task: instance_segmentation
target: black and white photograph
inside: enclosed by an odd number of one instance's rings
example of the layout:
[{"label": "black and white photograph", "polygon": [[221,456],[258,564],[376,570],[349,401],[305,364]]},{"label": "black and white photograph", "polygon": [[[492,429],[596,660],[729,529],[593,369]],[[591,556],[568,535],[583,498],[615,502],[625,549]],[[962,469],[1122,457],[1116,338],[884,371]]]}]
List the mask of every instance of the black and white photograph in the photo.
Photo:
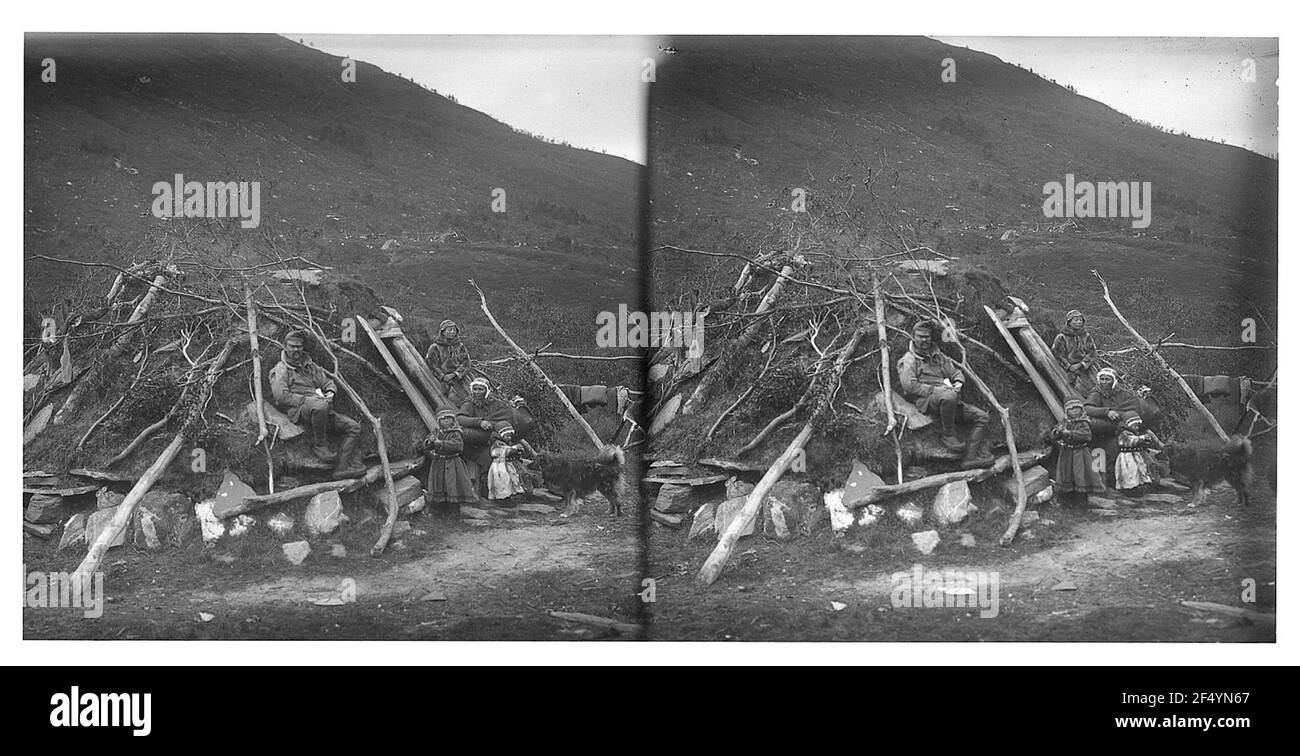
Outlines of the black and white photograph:
[{"label": "black and white photograph", "polygon": [[[21,176],[21,446],[23,599],[19,643],[105,658],[119,648],[235,649],[265,663],[364,664],[371,654],[412,653],[387,663],[494,664],[511,653],[539,665],[607,653],[622,663],[768,663],[806,653],[834,663],[906,663],[942,648],[1073,663],[1076,649],[1194,661],[1202,649],[1278,649],[1279,526],[1280,359],[1287,304],[1280,296],[1279,35],[1165,36],[1098,36],[1095,26],[1024,33],[936,18],[930,28],[981,33],[938,36],[863,22],[697,34],[650,9],[644,22],[524,26],[507,14],[489,34],[429,23],[357,23],[355,33],[304,12],[292,31],[57,31],[58,25],[22,29]],[[247,641],[236,645],[121,641]]]},{"label": "black and white photograph", "polygon": [[672,471],[656,476],[646,550],[661,599],[654,605],[653,638],[701,641],[1090,641],[1258,642],[1275,640],[1278,340],[1277,40],[1148,38],[674,37],[651,92],[648,268],[654,310],[687,311],[696,325],[689,346],[655,351],[650,370],[649,468]]},{"label": "black and white photograph", "polygon": [[639,637],[641,617],[637,484],[641,453],[642,349],[599,340],[600,321],[638,303],[638,199],[644,162],[645,42],[639,38],[216,34],[28,34],[24,55],[23,478],[24,637],[28,639],[617,640]]}]

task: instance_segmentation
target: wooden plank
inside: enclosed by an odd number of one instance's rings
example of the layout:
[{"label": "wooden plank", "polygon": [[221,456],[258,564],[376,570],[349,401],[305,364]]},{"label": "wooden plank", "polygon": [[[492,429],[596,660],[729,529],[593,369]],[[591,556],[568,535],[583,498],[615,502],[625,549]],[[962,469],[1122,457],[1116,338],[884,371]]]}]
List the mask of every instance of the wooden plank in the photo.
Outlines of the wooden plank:
[{"label": "wooden plank", "polygon": [[1067,374],[1050,348],[1034,328],[1026,323],[1024,326],[1012,328],[1027,353],[1037,364],[1043,376],[1049,380],[1063,400],[1083,398],[1070,384]]},{"label": "wooden plank", "polygon": [[402,364],[409,376],[438,410],[448,409],[453,411],[457,409],[443,392],[428,365],[415,347],[397,325],[389,325],[380,336],[390,347],[393,354]]},{"label": "wooden plank", "polygon": [[355,320],[367,334],[389,368],[396,378],[423,421],[431,432],[437,429],[436,413],[425,398],[408,377],[383,341],[364,317],[356,315]]},{"label": "wooden plank", "polygon": [[696,486],[708,485],[726,480],[731,476],[720,474],[700,476],[690,478],[665,476],[654,476],[646,477],[642,479],[644,483],[653,484],[672,484]]},{"label": "wooden plank", "polygon": [[1065,416],[1064,409],[1055,392],[1035,367],[1000,317],[990,307],[984,306],[985,310],[1012,351],[1017,360],[1026,371],[1034,385],[1058,421],[1063,420]]}]

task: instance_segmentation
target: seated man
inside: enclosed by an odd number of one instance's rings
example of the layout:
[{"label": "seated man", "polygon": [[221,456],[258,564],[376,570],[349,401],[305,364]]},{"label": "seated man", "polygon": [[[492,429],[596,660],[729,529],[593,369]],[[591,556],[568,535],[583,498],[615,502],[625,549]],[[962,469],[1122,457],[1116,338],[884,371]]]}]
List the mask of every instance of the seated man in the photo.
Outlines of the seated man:
[{"label": "seated man", "polygon": [[471,462],[471,475],[479,482],[485,481],[485,472],[492,462],[490,451],[493,435],[501,429],[512,424],[512,408],[492,394],[488,380],[480,376],[470,383],[470,397],[462,404],[456,417],[458,424],[463,428],[464,448],[462,455],[467,462]]},{"label": "seated man", "polygon": [[446,319],[439,326],[439,334],[433,341],[425,355],[425,361],[437,380],[441,382],[443,391],[453,403],[465,401],[468,397],[467,383],[471,372],[471,360],[466,347],[460,338],[460,329],[454,321]]},{"label": "seated man", "polygon": [[[942,432],[941,443],[952,452],[964,452],[961,464],[963,468],[974,468],[988,465],[995,461],[984,445],[989,419],[988,412],[960,400],[960,395],[964,382],[964,375],[952,360],[941,352],[932,339],[937,327],[929,321],[920,321],[913,327],[911,344],[897,364],[900,387],[904,396],[915,403],[919,411],[940,417]],[[974,426],[966,444],[962,443],[955,433],[955,424],[959,419]]]},{"label": "seated man", "polygon": [[[334,411],[332,405],[336,391],[335,383],[320,366],[315,363],[305,349],[306,338],[304,332],[295,330],[287,334],[281,359],[270,372],[270,382],[274,403],[294,422],[305,427],[311,434],[312,452],[324,462],[336,461],[334,477],[339,479],[359,476],[365,472],[356,456],[361,427],[355,420]],[[336,456],[329,448],[327,435],[330,430],[344,434],[339,452]]]},{"label": "seated man", "polygon": [[1139,402],[1137,396],[1131,392],[1118,386],[1117,373],[1113,368],[1104,368],[1098,372],[1096,385],[1084,401],[1085,409],[1092,431],[1093,446],[1103,446],[1107,440],[1116,436],[1121,425],[1131,417],[1139,415]]}]

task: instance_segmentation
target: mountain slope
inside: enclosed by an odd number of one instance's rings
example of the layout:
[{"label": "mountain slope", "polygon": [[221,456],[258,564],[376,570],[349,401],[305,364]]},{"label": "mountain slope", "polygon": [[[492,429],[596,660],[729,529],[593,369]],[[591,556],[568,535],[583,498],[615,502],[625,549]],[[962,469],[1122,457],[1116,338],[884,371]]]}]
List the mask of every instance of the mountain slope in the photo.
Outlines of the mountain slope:
[{"label": "mountain slope", "polygon": [[[1127,315],[1153,339],[1176,330],[1179,340],[1216,344],[1239,343],[1242,319],[1259,309],[1275,323],[1277,291],[1277,161],[1234,147],[1161,132],[993,56],[922,38],[677,37],[677,53],[659,65],[650,108],[651,243],[753,254],[784,243],[780,229],[791,220],[792,189],[805,189],[814,214],[839,207],[873,220],[869,237],[888,247],[903,238],[961,258],[960,267],[978,267],[996,275],[1035,307],[1034,317],[1049,339],[1064,311],[1082,306],[1112,348],[1126,345],[1127,335],[1100,300],[1094,267],[1108,279]],[[1068,172],[1081,181],[1151,181],[1153,213],[1150,228],[1133,229],[1128,219],[1083,220],[1083,232],[1048,233],[1042,208],[1044,183],[1064,180]],[[652,261],[657,299],[671,298],[682,291],[682,281],[703,281],[716,259],[660,251]],[[1268,375],[1270,352],[1178,355],[1183,366]],[[941,82],[942,60],[956,61],[957,82]],[[1014,241],[999,240],[1008,229],[1021,235]]]},{"label": "mountain slope", "polygon": [[[1242,149],[1164,133],[992,56],[922,38],[687,38],[677,39],[678,54],[660,67],[653,93],[652,142],[655,153],[656,217],[668,219],[675,208],[732,190],[739,200],[727,210],[758,218],[769,200],[788,208],[790,186],[826,190],[836,174],[853,174],[859,186],[872,168],[878,189],[897,186],[902,204],[939,217],[946,227],[1042,220],[1043,184],[1074,173],[1078,179],[1152,181],[1156,198],[1154,227],[1170,230],[1178,220],[1217,233],[1245,233],[1276,222],[1277,162]],[[957,82],[941,82],[941,60],[950,57],[956,62]]]},{"label": "mountain slope", "polygon": [[[262,180],[263,224],[276,235],[304,228],[311,232],[392,235],[400,231],[439,231],[454,228],[471,239],[541,242],[563,235],[588,244],[632,246],[637,166],[625,160],[536,140],[484,115],[370,65],[358,63],[356,83],[342,83],[340,59],[270,35],[28,35],[25,53],[25,193],[28,236],[75,224],[125,232],[155,220],[147,216],[153,183],[182,172],[188,180]],[[494,188],[506,190],[508,212],[503,216],[489,211]],[[57,82],[41,83],[41,60],[56,60]]]}]

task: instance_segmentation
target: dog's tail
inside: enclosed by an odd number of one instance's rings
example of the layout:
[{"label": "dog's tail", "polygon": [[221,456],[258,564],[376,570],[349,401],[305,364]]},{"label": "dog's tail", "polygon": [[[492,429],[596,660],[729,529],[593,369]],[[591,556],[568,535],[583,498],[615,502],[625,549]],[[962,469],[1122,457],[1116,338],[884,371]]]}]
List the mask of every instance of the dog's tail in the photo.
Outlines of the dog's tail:
[{"label": "dog's tail", "polygon": [[604,466],[611,467],[622,468],[625,464],[625,454],[623,449],[616,445],[607,445],[598,451],[595,457],[595,461]]},{"label": "dog's tail", "polygon": [[1232,456],[1244,458],[1248,460],[1253,454],[1253,447],[1249,438],[1239,435],[1233,435],[1226,443],[1224,448],[1225,452]]}]

